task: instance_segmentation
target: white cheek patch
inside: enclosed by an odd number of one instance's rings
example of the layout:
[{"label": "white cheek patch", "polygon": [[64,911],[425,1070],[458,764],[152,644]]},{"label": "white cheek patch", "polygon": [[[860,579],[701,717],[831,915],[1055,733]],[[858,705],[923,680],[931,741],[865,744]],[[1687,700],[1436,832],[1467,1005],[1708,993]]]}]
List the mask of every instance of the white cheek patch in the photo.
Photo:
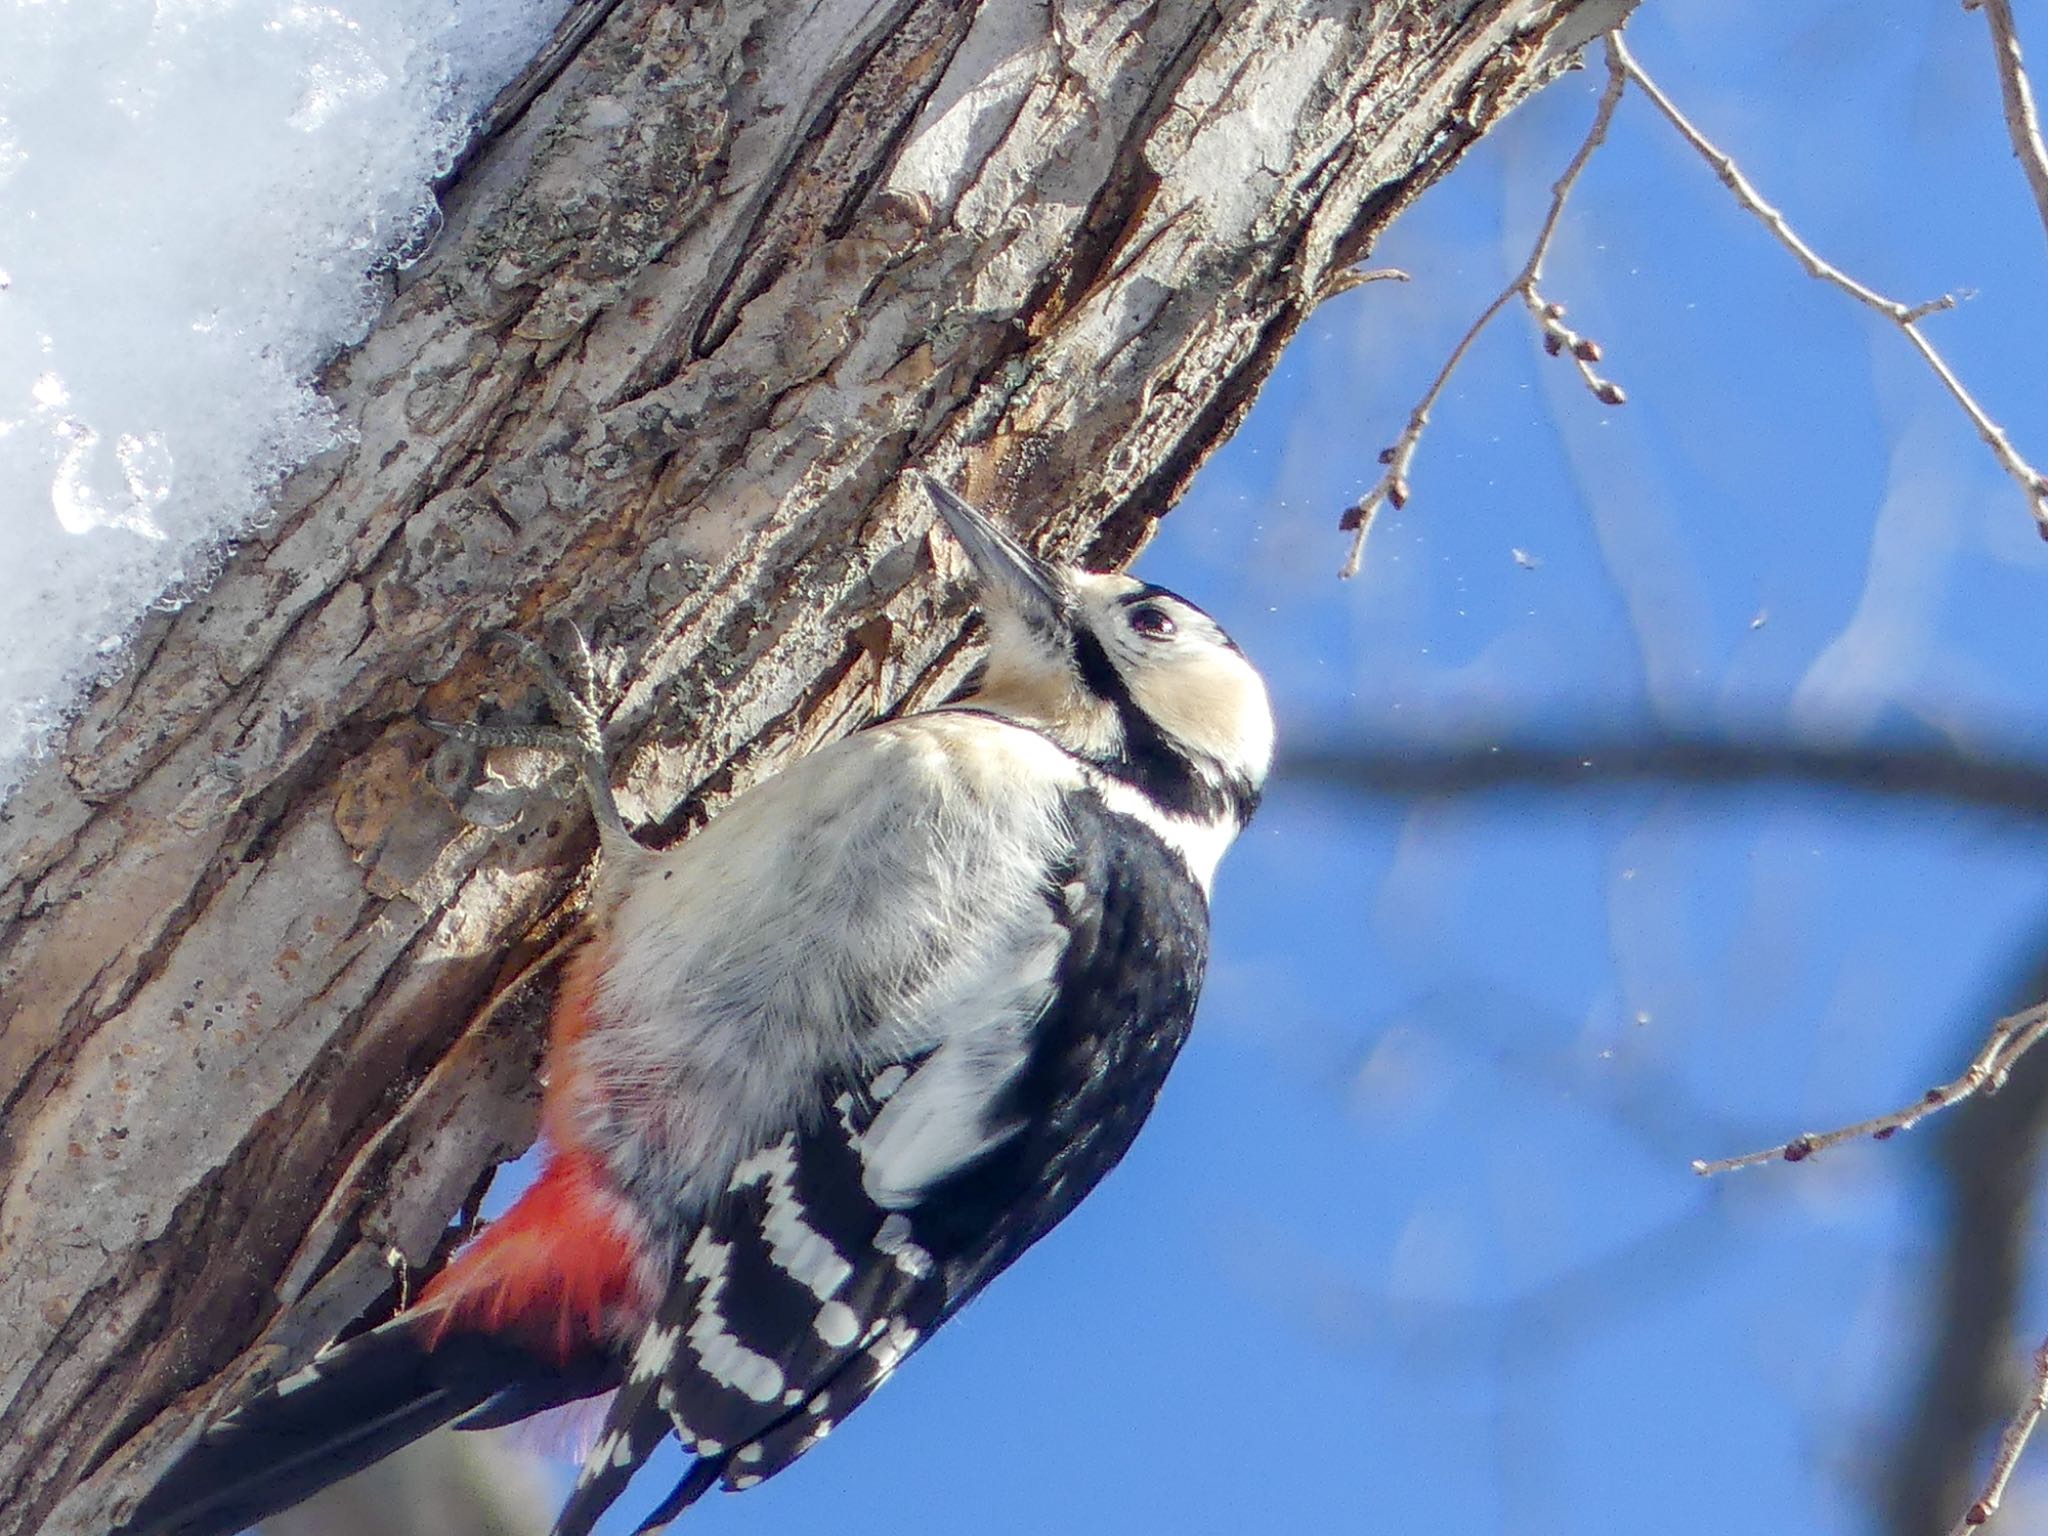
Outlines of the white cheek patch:
[{"label": "white cheek patch", "polygon": [[1274,748],[1274,730],[1269,699],[1261,678],[1240,655],[1217,645],[1168,660],[1161,658],[1151,665],[1133,664],[1126,680],[1140,708],[1195,755],[1255,784],[1263,780],[1270,767]]}]

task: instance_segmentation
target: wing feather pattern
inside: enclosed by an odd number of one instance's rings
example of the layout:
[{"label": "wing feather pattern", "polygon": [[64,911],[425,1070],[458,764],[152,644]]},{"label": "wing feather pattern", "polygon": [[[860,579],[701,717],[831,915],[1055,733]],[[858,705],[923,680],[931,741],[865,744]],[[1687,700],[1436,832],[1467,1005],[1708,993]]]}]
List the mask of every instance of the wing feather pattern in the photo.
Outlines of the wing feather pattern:
[{"label": "wing feather pattern", "polygon": [[[1066,863],[1048,873],[1044,895],[1057,937],[1017,963],[1043,966],[1042,997],[1014,1051],[990,1050],[986,1020],[962,1026],[957,1049],[979,1053],[974,1063],[946,1055],[953,1042],[841,1084],[810,1130],[788,1133],[740,1162],[688,1241],[663,1303],[626,1364],[625,1380],[555,1534],[585,1536],[651,1450],[671,1432],[699,1459],[647,1525],[663,1524],[713,1485],[743,1490],[785,1468],[844,1420],[925,1338],[1070,1211],[1124,1155],[1149,1111],[1190,1026],[1207,954],[1207,901],[1181,860],[1143,825],[1081,795],[1069,814],[1074,839]],[[888,1134],[890,1104],[917,1105],[919,1094],[943,1094],[952,1112],[975,1120],[971,1135],[915,1137],[915,1178],[905,1178],[905,1137]],[[998,1006],[1014,1010],[1028,978],[1014,969]]]}]

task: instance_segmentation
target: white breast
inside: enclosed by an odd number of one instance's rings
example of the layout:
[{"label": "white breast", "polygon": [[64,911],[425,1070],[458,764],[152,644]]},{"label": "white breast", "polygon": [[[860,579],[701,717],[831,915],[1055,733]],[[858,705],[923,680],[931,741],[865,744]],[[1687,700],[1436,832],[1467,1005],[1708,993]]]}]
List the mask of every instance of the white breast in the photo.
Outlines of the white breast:
[{"label": "white breast", "polygon": [[1069,844],[1059,800],[1082,782],[1073,760],[1033,733],[977,715],[941,712],[880,726],[817,752],[745,795],[678,849],[631,859],[610,902],[591,1028],[573,1049],[583,1128],[619,1168],[671,1191],[687,1209],[723,1188],[737,1162],[817,1111],[820,1085],[974,1035],[972,1048],[945,1053],[962,1075],[952,1094],[939,1077],[908,1096],[877,1142],[885,1194],[900,1198],[934,1171],[976,1150],[978,1133],[949,1106],[1013,1071],[1062,942],[1045,901],[1047,878]]}]

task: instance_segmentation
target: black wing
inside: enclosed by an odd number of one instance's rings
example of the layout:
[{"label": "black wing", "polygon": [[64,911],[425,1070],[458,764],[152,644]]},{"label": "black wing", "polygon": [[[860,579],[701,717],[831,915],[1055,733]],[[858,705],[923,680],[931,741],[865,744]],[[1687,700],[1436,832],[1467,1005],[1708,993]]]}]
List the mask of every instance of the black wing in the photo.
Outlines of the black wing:
[{"label": "black wing", "polygon": [[626,1364],[626,1381],[556,1528],[556,1536],[584,1536],[663,1437],[673,1431],[698,1461],[642,1529],[663,1524],[715,1483],[744,1490],[789,1465],[853,1411],[917,1345],[1074,1208],[1130,1148],[1187,1036],[1207,957],[1207,901],[1179,858],[1142,824],[1113,814],[1091,795],[1073,805],[1074,846],[1068,866],[1054,872],[1045,896],[1067,940],[1057,960],[1051,1002],[1033,1029],[1027,1058],[984,1109],[989,1123],[1017,1129],[895,1211],[879,1205],[865,1187],[862,1140],[888,1098],[924,1061],[905,1062],[842,1090],[818,1129],[786,1136],[739,1166],[727,1192],[690,1239],[662,1307]]}]

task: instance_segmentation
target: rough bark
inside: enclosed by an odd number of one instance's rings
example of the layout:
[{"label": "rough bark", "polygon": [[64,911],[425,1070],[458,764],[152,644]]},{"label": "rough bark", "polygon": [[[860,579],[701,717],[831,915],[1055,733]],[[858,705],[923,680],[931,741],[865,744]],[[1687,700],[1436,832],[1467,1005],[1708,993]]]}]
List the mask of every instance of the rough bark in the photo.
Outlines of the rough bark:
[{"label": "rough bark", "polygon": [[390,1284],[389,1254],[425,1265],[479,1175],[526,1141],[550,946],[570,927],[592,835],[567,778],[525,753],[496,753],[486,780],[420,718],[468,719],[495,689],[515,714],[538,708],[516,666],[479,637],[573,618],[600,646],[627,815],[668,840],[790,755],[932,690],[958,671],[965,620],[924,506],[896,488],[905,465],[925,464],[1012,515],[1043,546],[1109,563],[1127,555],[1241,413],[1332,272],[1363,257],[1386,222],[1617,9],[1567,0],[1125,3],[928,0],[627,0],[453,188],[438,247],[402,277],[378,326],[327,378],[354,441],[291,478],[268,525],[230,553],[206,597],[149,624],[133,659],[0,817],[0,1092],[0,1533],[102,1531],[212,1410],[363,1313]]}]

